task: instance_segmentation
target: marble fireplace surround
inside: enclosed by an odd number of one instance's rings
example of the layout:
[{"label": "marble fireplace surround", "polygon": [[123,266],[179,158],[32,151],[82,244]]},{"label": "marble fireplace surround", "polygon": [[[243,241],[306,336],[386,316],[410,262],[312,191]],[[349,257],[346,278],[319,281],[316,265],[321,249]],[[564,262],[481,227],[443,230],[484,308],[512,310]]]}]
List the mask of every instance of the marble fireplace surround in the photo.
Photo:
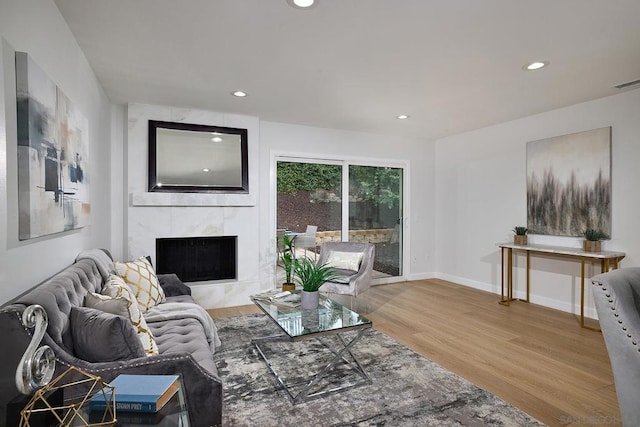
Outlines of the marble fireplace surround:
[{"label": "marble fireplace surround", "polygon": [[[214,308],[247,304],[248,295],[261,291],[260,253],[269,250],[260,246],[259,229],[258,184],[259,154],[259,119],[254,117],[144,104],[128,104],[127,109],[128,124],[127,135],[127,177],[126,182],[129,198],[126,209],[127,256],[132,259],[149,254],[155,264],[155,246],[157,238],[216,236],[237,236],[237,279],[232,279],[189,283],[194,299],[205,308]],[[157,120],[222,126],[248,129],[249,173],[249,194],[167,193],[147,193],[148,120]]]}]

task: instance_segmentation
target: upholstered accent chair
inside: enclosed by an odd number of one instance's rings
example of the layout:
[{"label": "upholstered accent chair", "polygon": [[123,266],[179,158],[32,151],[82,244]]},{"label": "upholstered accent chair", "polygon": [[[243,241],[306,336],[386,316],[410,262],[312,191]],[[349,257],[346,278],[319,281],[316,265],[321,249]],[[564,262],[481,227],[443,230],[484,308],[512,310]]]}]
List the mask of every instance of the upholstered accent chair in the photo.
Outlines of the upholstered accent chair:
[{"label": "upholstered accent chair", "polygon": [[637,401],[640,394],[640,267],[633,267],[616,270],[593,277],[592,281],[595,304],[613,371],[615,386],[624,426],[640,426],[640,406]]},{"label": "upholstered accent chair", "polygon": [[335,267],[338,277],[332,281],[326,283],[320,288],[320,292],[324,292],[355,296],[367,290],[371,285],[372,276],[375,251],[375,246],[369,243],[351,242],[324,242],[321,247],[318,263],[322,264],[326,263]]}]

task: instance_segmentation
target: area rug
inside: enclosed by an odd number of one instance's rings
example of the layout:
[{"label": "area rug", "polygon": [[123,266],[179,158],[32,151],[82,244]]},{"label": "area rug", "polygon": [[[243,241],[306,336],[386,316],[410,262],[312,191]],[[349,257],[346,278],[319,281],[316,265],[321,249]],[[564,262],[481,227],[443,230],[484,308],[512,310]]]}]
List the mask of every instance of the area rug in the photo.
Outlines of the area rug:
[{"label": "area rug", "polygon": [[[540,426],[544,425],[522,411],[418,354],[374,329],[370,329],[353,348],[353,352],[373,382],[296,405],[292,403],[252,344],[250,339],[281,334],[279,329],[267,316],[256,314],[246,316],[215,319],[222,345],[214,354],[224,390],[223,426],[494,426]],[[332,355],[325,346],[332,337],[323,337],[324,343],[314,339],[290,343],[261,344],[274,368],[287,383],[293,384],[320,370]],[[327,387],[355,381],[358,377],[343,363],[336,367],[332,375],[323,386]]]}]

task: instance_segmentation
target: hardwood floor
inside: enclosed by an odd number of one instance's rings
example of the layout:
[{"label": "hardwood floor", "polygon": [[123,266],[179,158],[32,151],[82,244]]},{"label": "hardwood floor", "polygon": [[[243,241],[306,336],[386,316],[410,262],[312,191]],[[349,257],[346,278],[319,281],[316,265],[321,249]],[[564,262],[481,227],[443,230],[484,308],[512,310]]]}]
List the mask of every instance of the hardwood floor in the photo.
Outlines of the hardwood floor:
[{"label": "hardwood floor", "polygon": [[[572,425],[622,425],[609,360],[602,333],[580,328],[578,316],[532,304],[515,302],[508,308],[497,303],[499,296],[437,279],[392,284],[374,287],[354,300],[344,297],[340,302],[345,305],[354,304],[354,308],[371,319],[375,328],[441,365],[516,406],[550,426]],[[243,306],[209,311],[212,317],[227,317],[260,312],[255,306]]]}]

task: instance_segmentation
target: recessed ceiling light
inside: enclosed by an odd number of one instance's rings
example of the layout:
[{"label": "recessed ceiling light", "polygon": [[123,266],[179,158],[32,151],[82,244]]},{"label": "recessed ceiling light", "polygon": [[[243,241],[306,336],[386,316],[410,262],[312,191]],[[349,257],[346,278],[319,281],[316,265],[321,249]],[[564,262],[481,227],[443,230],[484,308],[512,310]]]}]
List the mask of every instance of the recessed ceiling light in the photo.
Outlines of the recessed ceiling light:
[{"label": "recessed ceiling light", "polygon": [[243,91],[237,90],[239,91],[236,91],[232,92],[232,95],[238,97],[246,97],[247,95],[247,93]]},{"label": "recessed ceiling light", "polygon": [[202,172],[208,172],[211,170],[208,168],[204,168],[203,167]]},{"label": "recessed ceiling light", "polygon": [[295,8],[304,9],[306,9],[310,8],[316,4],[315,0],[287,0],[287,3],[291,6]]},{"label": "recessed ceiling light", "polygon": [[537,70],[549,65],[549,61],[536,61],[525,65],[523,68],[524,70],[531,71]]},{"label": "recessed ceiling light", "polygon": [[397,119],[402,120],[408,119],[410,116],[405,114],[401,114],[401,115],[396,116]]},{"label": "recessed ceiling light", "polygon": [[212,138],[211,137],[211,141],[216,142],[221,142],[224,140],[221,137],[217,136],[216,136]]}]

